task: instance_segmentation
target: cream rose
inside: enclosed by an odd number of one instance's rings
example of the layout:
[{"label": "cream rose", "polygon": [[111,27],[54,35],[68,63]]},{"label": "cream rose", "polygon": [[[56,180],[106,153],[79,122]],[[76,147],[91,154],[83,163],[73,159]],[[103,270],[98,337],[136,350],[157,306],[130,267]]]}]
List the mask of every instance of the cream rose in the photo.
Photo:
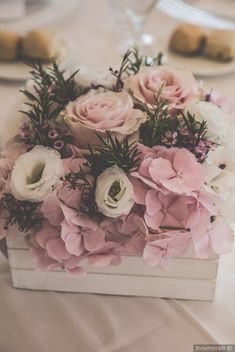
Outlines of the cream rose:
[{"label": "cream rose", "polygon": [[191,104],[189,108],[187,109],[190,113],[195,115],[196,119],[201,122],[202,120],[206,121],[208,129],[207,132],[207,137],[213,141],[218,143],[223,142],[227,143],[230,142],[230,134],[229,127],[226,121],[226,114],[222,112],[221,108],[210,102],[202,101],[197,103]]},{"label": "cream rose", "polygon": [[17,200],[26,200],[34,202],[40,202],[44,200],[48,193],[52,191],[54,187],[58,185],[62,176],[64,175],[64,170],[61,158],[58,152],[49,148],[41,146],[37,146],[29,152],[18,157],[14,165],[10,181],[10,189]]},{"label": "cream rose", "polygon": [[109,217],[116,218],[123,215],[129,215],[130,211],[134,204],[133,193],[133,187],[131,183],[122,169],[115,165],[105,170],[97,179],[97,183],[96,187],[95,198],[99,211],[105,215]]},{"label": "cream rose", "polygon": [[146,114],[139,110],[133,108],[133,102],[129,94],[125,92],[118,93],[114,92],[95,93],[94,91],[90,91],[90,92],[69,103],[65,109],[62,118],[64,122],[80,147],[85,148],[88,142],[94,144],[100,143],[96,133],[99,133],[102,137],[107,130],[116,135],[118,139],[122,139],[126,136],[137,134],[136,139],[138,138],[138,131],[140,124],[146,120]]},{"label": "cream rose", "polygon": [[84,66],[80,66],[79,70],[75,77],[76,83],[80,86],[84,87],[95,86],[102,86],[108,89],[112,89],[113,85],[115,84],[116,78],[106,70],[102,69],[96,69],[88,68]]},{"label": "cream rose", "polygon": [[171,108],[183,109],[198,93],[197,88],[197,83],[191,72],[182,70],[178,70],[165,66],[158,66],[156,67],[149,67],[141,69],[136,75],[130,77],[126,82],[126,86],[132,93],[135,98],[140,101],[148,104],[155,105],[156,103],[156,97],[160,89],[162,89],[161,95],[161,99],[166,100],[169,102]]}]

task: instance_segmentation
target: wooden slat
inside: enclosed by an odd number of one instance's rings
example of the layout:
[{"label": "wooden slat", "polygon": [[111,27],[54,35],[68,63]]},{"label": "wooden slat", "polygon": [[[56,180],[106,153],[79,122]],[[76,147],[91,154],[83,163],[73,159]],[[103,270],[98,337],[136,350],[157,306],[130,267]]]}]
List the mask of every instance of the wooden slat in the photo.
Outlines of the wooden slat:
[{"label": "wooden slat", "polygon": [[215,280],[205,280],[168,278],[122,275],[112,275],[93,273],[80,277],[75,277],[64,272],[39,272],[27,270],[17,270],[13,269],[12,274],[13,286],[19,288],[72,292],[91,293],[132,296],[161,297],[168,298],[185,299],[212,300],[214,296],[215,284]]},{"label": "wooden slat", "polygon": [[104,268],[86,267],[88,274],[84,276],[77,277],[64,271],[41,272],[33,270],[33,263],[28,250],[22,238],[20,238],[15,241],[8,241],[8,250],[12,276],[13,286],[19,288],[62,291],[73,292],[84,292],[106,294],[158,297],[190,299],[212,300],[214,296],[215,286],[215,279],[217,274],[218,260],[218,256],[214,253],[206,260],[202,260],[193,258],[193,250],[191,247],[183,257],[173,259],[170,270],[162,270],[158,268],[152,268],[145,264],[140,257],[125,256],[121,265]]},{"label": "wooden slat", "polygon": [[[211,279],[216,278],[217,272],[218,260],[214,259],[203,261],[205,260],[182,258],[173,258],[169,270],[159,268],[151,267],[143,262],[142,258],[126,256],[122,258],[122,264],[115,266],[110,266],[106,268],[99,268],[91,266],[85,266],[85,271],[92,273],[123,274],[129,275],[146,276],[173,277],[188,278]],[[12,269],[23,269],[34,270],[34,264],[28,250],[19,249],[15,250],[9,249],[8,252],[10,265]]]}]

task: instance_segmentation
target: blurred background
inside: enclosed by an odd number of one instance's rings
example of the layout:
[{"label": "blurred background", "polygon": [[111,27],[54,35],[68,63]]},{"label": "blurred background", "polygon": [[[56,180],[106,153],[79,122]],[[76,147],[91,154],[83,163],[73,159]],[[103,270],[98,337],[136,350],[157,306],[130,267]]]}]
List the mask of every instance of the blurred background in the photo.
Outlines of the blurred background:
[{"label": "blurred background", "polygon": [[[177,67],[187,67],[200,79],[204,79],[208,87],[213,86],[220,88],[226,76],[227,95],[232,97],[233,85],[232,81],[235,70],[235,39],[234,35],[235,25],[235,0],[229,0],[143,0],[28,0],[0,0],[0,43],[1,41],[1,33],[5,34],[6,31],[13,31],[21,36],[25,36],[30,32],[36,30],[44,30],[52,32],[57,36],[61,45],[57,59],[66,68],[71,70],[82,66],[108,69],[111,63],[114,67],[119,61],[122,54],[134,44],[139,46],[143,54],[153,57],[161,50],[164,54],[164,60]],[[227,60],[221,60],[210,58],[203,55],[187,55],[171,50],[171,39],[175,31],[182,23],[191,24],[210,34],[217,30],[224,32],[222,38],[217,40],[220,44],[229,36],[229,52],[232,56]],[[13,91],[16,95],[19,88],[28,77],[27,68],[18,56],[15,60],[0,60],[0,84],[2,88],[2,95],[8,97]],[[186,34],[189,38],[194,35],[194,29],[186,28]],[[1,113],[5,113],[9,107],[7,103],[1,108]],[[49,39],[45,45],[52,47],[52,43]],[[34,45],[38,42],[34,38]]]}]

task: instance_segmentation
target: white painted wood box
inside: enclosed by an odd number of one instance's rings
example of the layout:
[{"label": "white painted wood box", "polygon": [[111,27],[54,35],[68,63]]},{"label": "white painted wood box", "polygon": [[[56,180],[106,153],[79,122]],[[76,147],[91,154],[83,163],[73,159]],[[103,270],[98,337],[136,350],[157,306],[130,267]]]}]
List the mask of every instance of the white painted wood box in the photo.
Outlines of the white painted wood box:
[{"label": "white painted wood box", "polygon": [[86,267],[88,274],[77,277],[62,270],[44,272],[34,270],[33,262],[25,245],[23,240],[11,241],[7,241],[9,259],[13,286],[17,288],[40,290],[48,290],[72,292],[80,292],[118,295],[155,297],[183,299],[208,300],[213,300],[215,291],[218,263],[218,256],[212,253],[208,259],[202,260],[193,258],[193,251],[189,250],[183,257],[173,259],[169,270],[150,267],[144,263],[140,257],[134,257],[126,256],[120,265],[104,268]]}]

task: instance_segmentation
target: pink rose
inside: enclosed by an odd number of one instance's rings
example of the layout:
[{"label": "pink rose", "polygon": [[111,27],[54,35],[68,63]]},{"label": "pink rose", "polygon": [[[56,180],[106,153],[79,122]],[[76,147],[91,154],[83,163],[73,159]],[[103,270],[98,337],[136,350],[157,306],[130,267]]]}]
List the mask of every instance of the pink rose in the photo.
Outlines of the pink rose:
[{"label": "pink rose", "polygon": [[171,108],[184,109],[188,105],[190,101],[196,97],[197,91],[197,83],[191,72],[178,70],[164,66],[159,66],[157,67],[152,67],[144,68],[135,75],[130,77],[126,84],[128,89],[132,92],[133,96],[138,100],[152,105],[156,105],[156,97],[160,89],[162,88],[161,99],[169,102]]},{"label": "pink rose", "polygon": [[76,100],[68,104],[63,114],[63,118],[64,122],[80,147],[86,148],[88,143],[96,144],[100,142],[96,134],[105,135],[107,130],[116,135],[118,139],[122,139],[126,136],[132,135],[134,137],[138,138],[138,131],[140,124],[146,120],[145,114],[139,110],[133,108],[133,102],[130,96],[125,92],[118,93],[109,91],[102,93],[95,93],[91,90],[90,92],[80,97]]}]

